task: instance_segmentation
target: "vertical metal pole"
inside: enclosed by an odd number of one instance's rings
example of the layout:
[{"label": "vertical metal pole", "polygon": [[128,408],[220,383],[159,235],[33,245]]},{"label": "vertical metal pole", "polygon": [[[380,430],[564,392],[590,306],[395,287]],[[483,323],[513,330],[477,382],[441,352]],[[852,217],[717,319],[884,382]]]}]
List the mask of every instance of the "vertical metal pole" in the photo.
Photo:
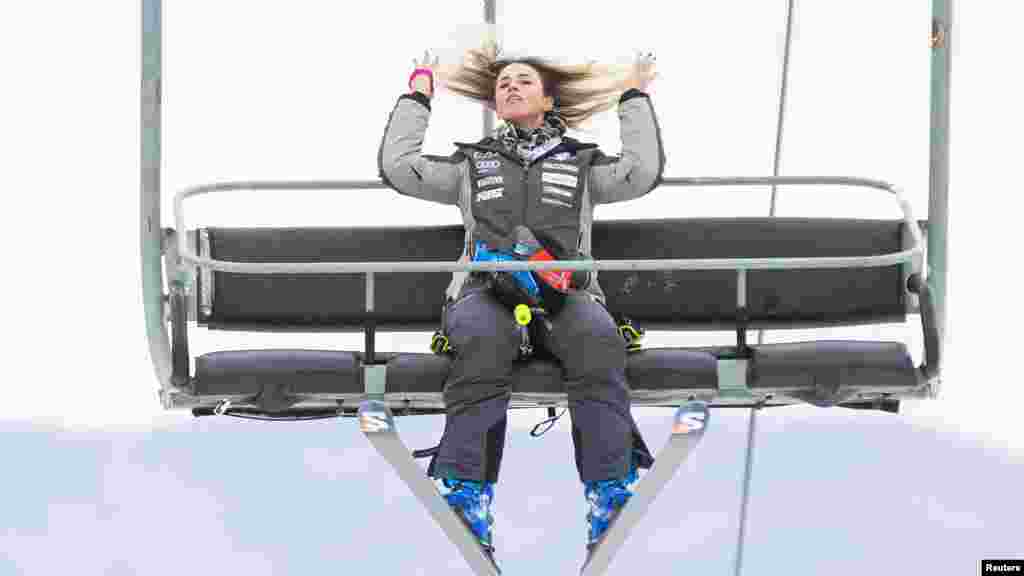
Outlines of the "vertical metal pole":
[{"label": "vertical metal pole", "polygon": [[[778,177],[780,173],[780,169],[784,122],[786,107],[786,98],[788,90],[788,77],[790,57],[790,51],[792,40],[792,24],[794,8],[794,0],[788,0],[787,8],[784,56],[781,76],[777,118],[777,132],[773,160],[773,176]],[[769,216],[774,218],[776,210],[777,185],[772,184],[770,209]],[[758,345],[763,344],[764,329],[760,329],[758,333]]]},{"label": "vertical metal pole", "polygon": [[[930,124],[930,162],[928,228],[927,245],[928,272],[926,278],[933,296],[940,351],[945,347],[947,333],[946,324],[946,300],[948,275],[947,244],[948,235],[949,145],[951,56],[953,21],[953,0],[932,0],[932,10]],[[938,395],[939,385],[938,381],[932,391],[933,397]]]},{"label": "vertical metal pole", "polygon": [[739,537],[735,562],[735,574],[738,576],[741,574],[744,545],[744,541],[746,532],[746,523],[749,491],[752,466],[752,457],[754,445],[756,422],[756,413],[760,406],[756,406],[751,409],[748,429],[746,462],[741,509],[739,531]]},{"label": "vertical metal pole", "polygon": [[741,356],[747,353],[749,349],[747,342],[747,330],[749,317],[746,302],[747,286],[746,288],[747,269],[738,269],[737,274],[737,354]]},{"label": "vertical metal pole", "polygon": [[[784,54],[780,85],[780,93],[778,107],[776,140],[773,161],[773,176],[779,177],[786,105],[786,97],[788,90],[788,77],[792,36],[792,24],[794,8],[794,0],[787,0],[786,28]],[[749,497],[749,492],[756,425],[756,414],[760,406],[751,407],[748,431],[744,481],[741,500],[740,518],[737,548],[735,560],[735,576],[741,576],[746,529],[746,525]],[[770,217],[775,217],[777,188],[774,183],[771,190]],[[764,329],[759,329],[758,334],[758,345],[763,345]]]},{"label": "vertical metal pole", "polygon": [[376,363],[375,352],[375,334],[376,322],[374,318],[375,304],[375,279],[374,272],[366,272],[366,300],[365,307],[366,311],[370,317],[366,322],[365,335],[365,356],[364,363],[368,364],[372,364]]},{"label": "vertical metal pole", "polygon": [[745,308],[747,304],[747,270],[742,268],[737,271],[737,308]]},{"label": "vertical metal pole", "polygon": [[[163,235],[161,227],[160,179],[161,159],[161,103],[162,61],[162,0],[142,0],[141,45],[141,91],[140,146],[141,150],[140,201],[140,247],[143,299],[146,331],[152,361],[162,392],[169,386],[172,371],[170,346],[164,315],[164,300],[162,276],[162,255]],[[169,408],[167,398],[162,395],[161,400],[165,408]]]},{"label": "vertical metal pole", "polygon": [[[484,0],[484,21],[496,32],[496,22],[497,0]],[[485,106],[482,111],[483,129],[483,137],[489,137],[493,131],[494,123],[493,112]]]},{"label": "vertical metal pole", "polygon": [[[777,119],[777,133],[773,163],[773,176],[779,176],[779,170],[781,158],[781,150],[783,138],[783,131],[788,83],[788,76],[792,30],[792,20],[794,0],[788,0],[784,54]],[[773,183],[771,197],[770,216],[774,216],[776,207],[776,190],[777,186]]]}]

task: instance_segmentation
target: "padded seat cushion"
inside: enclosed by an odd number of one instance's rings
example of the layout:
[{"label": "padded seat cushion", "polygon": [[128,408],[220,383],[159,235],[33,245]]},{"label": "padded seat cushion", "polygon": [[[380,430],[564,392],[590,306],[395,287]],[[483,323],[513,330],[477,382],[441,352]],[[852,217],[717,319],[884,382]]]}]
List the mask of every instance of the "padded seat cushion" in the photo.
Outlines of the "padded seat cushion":
[{"label": "padded seat cushion", "polygon": [[273,350],[216,351],[196,358],[195,363],[194,393],[218,395],[259,394],[269,385],[282,388],[295,393],[337,393],[354,389],[357,385],[362,392],[362,372],[358,353],[346,351]]},{"label": "padded seat cushion", "polygon": [[914,367],[904,344],[899,342],[851,341],[815,341],[808,342],[776,344],[752,347],[753,355],[748,367],[748,379],[752,388],[813,387],[825,380],[835,381],[839,386],[913,386],[915,382]]},{"label": "padded seat cushion", "polygon": [[[751,347],[752,356],[747,366],[747,385],[752,389],[776,389],[817,405],[830,405],[863,387],[911,388],[917,384],[917,374],[904,344],[899,342],[817,341],[811,342],[772,344]],[[365,390],[361,365],[363,353],[348,351],[255,350],[213,352],[197,358],[192,393],[202,395],[273,394],[362,394]],[[643,350],[627,356],[627,377],[632,389],[638,391],[655,391],[719,389],[716,354],[703,349],[661,348]],[[450,366],[450,358],[429,353],[380,352],[377,360],[387,365],[386,388],[387,393],[441,394]],[[556,360],[539,357],[518,366],[511,392],[526,393],[566,393],[561,368]]]},{"label": "padded seat cushion", "polygon": [[841,341],[816,341],[814,342],[786,343],[755,347],[748,368],[747,380],[750,388],[791,389],[787,394],[817,406],[831,406],[853,396],[859,388],[900,387],[914,387],[917,383],[916,370],[904,344],[899,342]]},{"label": "padded seat cushion", "polygon": [[[208,353],[196,359],[196,375],[193,381],[193,393],[201,395],[259,394],[267,384],[294,393],[360,394],[365,390],[361,366],[362,352],[344,351],[271,350],[227,351]],[[652,349],[630,354],[627,361],[627,377],[633,390],[713,389],[717,387],[717,359],[708,352],[683,349]],[[386,389],[388,393],[441,393],[449,370],[450,358],[429,353],[376,352],[377,361],[387,364]],[[554,360],[538,358],[519,365],[511,391],[523,393],[565,393],[561,366]]]}]

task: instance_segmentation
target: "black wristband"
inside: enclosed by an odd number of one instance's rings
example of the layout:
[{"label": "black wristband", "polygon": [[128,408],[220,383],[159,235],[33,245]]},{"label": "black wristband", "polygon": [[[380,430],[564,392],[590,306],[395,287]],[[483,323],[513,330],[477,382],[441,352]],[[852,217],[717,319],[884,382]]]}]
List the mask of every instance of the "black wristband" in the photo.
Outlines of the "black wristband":
[{"label": "black wristband", "polygon": [[647,93],[640,90],[636,88],[631,88],[623,93],[620,99],[620,104],[623,103],[632,98],[639,97],[650,97]]},{"label": "black wristband", "polygon": [[429,110],[431,109],[431,103],[429,98],[424,94],[418,91],[413,91],[415,92],[403,94],[400,99],[403,98],[413,99],[423,105]]}]

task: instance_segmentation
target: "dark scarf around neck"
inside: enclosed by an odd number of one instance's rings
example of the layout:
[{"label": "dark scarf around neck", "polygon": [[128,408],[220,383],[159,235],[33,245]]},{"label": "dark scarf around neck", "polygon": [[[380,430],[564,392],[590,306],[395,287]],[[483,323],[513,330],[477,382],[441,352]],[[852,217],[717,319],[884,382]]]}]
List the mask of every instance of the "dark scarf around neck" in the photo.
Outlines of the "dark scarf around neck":
[{"label": "dark scarf around neck", "polygon": [[560,143],[567,128],[566,124],[556,112],[547,110],[544,115],[544,123],[537,129],[525,129],[517,126],[512,122],[506,121],[497,130],[497,139],[505,149],[526,161],[531,161],[555,147]]}]

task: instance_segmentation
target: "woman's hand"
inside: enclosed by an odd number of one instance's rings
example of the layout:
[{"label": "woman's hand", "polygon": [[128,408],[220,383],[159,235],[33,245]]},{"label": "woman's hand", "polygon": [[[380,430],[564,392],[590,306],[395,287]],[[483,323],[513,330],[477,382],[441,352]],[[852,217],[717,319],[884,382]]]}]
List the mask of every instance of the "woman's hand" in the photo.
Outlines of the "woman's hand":
[{"label": "woman's hand", "polygon": [[648,87],[657,76],[655,69],[655,58],[653,54],[649,52],[645,54],[641,52],[638,54],[631,74],[626,81],[625,88],[627,90],[634,88],[646,92]]},{"label": "woman's hand", "polygon": [[431,62],[429,51],[425,50],[424,55],[422,60],[413,59],[414,67],[414,71],[418,68],[430,70],[433,76],[422,75],[417,75],[413,81],[413,89],[423,93],[430,99],[433,95],[433,88],[432,84],[436,84],[438,79],[437,77],[439,65],[439,58],[437,55]]}]

